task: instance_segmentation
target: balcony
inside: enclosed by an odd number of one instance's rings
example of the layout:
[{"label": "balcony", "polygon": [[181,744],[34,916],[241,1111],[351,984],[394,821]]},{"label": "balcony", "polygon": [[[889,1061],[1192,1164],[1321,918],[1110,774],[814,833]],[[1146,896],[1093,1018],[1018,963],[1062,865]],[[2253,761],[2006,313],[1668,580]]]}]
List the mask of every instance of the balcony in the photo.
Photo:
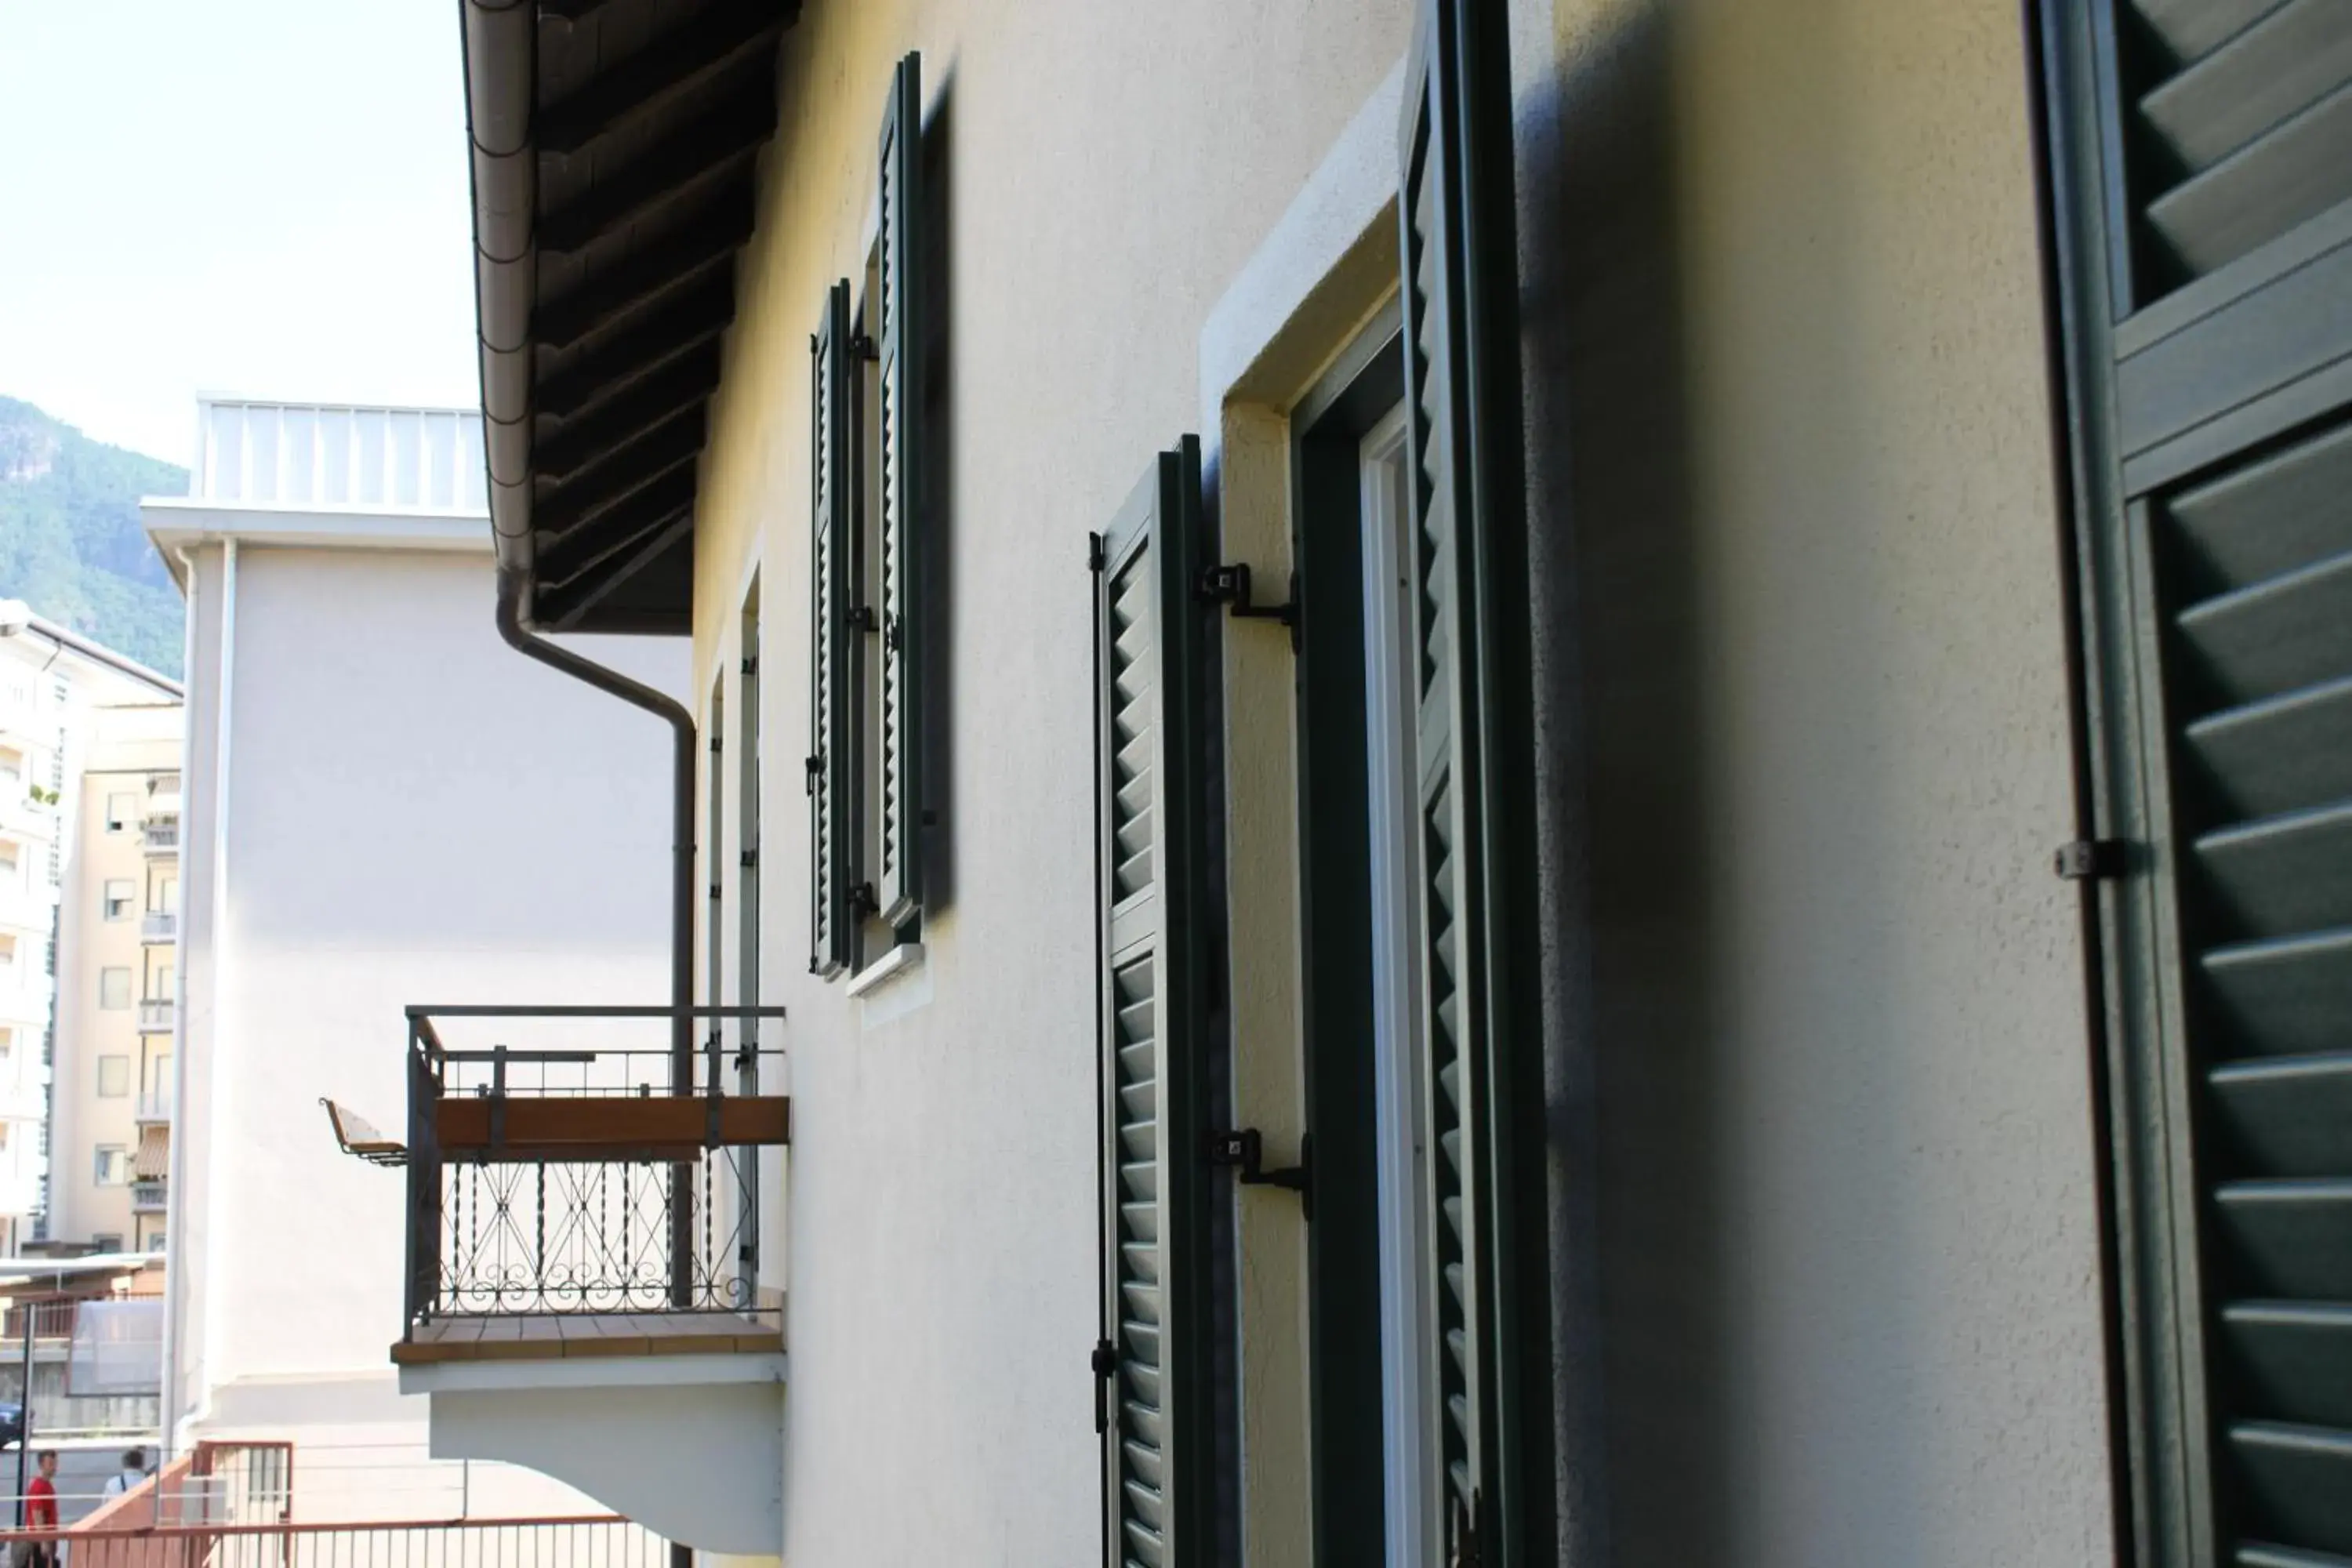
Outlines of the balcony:
[{"label": "balcony", "polygon": [[138,1028],[142,1034],[170,1033],[174,1029],[175,1013],[175,1002],[168,999],[142,1000],[139,1005]]},{"label": "balcony", "polygon": [[167,1124],[173,1120],[173,1096],[169,1087],[142,1093],[137,1098],[134,1119],[141,1123]]},{"label": "balcony", "polygon": [[182,809],[182,782],[180,774],[173,774],[149,779],[147,816],[150,819],[178,816]]},{"label": "balcony", "polygon": [[21,875],[11,870],[0,874],[0,926],[47,935],[54,925],[58,894],[54,888],[28,886]]},{"label": "balcony", "polygon": [[45,788],[0,774],[0,829],[16,837],[47,842],[56,837],[58,805]]},{"label": "balcony", "polygon": [[131,1184],[131,1207],[135,1213],[157,1213],[165,1211],[168,1206],[168,1182],[163,1179],[142,1179],[133,1181]]},{"label": "balcony", "polygon": [[142,942],[150,944],[167,944],[176,942],[178,931],[178,920],[176,911],[148,911],[142,916]]},{"label": "balcony", "polygon": [[[762,1026],[780,1032],[781,1008],[410,1009],[408,1139],[394,1143],[331,1104],[337,1137],[350,1153],[404,1170],[407,1195],[404,1334],[391,1350],[402,1393],[428,1394],[435,1455],[518,1462],[560,1479],[677,1542],[709,1551],[772,1555],[780,1538],[780,1435],[784,1363],[781,1300],[758,1287],[761,1151],[789,1144],[784,1052],[761,1047]],[[532,1046],[450,1049],[442,1028],[525,1036]],[[627,1423],[609,1418],[618,1402],[630,1410]]]},{"label": "balcony", "polygon": [[181,826],[177,816],[169,817],[150,817],[142,824],[142,847],[149,855],[176,855],[181,847]]}]

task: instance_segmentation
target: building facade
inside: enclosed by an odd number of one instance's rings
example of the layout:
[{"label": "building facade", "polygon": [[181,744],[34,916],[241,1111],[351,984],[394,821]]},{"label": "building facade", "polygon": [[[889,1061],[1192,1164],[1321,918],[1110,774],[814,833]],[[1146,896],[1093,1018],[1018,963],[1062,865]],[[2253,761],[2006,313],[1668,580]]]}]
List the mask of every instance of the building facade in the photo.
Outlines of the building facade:
[{"label": "building facade", "polygon": [[171,994],[172,932],[151,929],[147,914],[175,883],[146,854],[149,837],[169,833],[168,801],[147,787],[174,768],[180,718],[178,683],[48,621],[15,601],[0,604],[0,1240],[10,1257],[26,1249],[141,1250],[142,1237],[162,1235],[160,1192],[143,1215],[134,1215],[133,1170],[141,1137],[140,1096],[155,1033],[145,1028],[147,998]]},{"label": "building facade", "polygon": [[[420,1034],[407,1128],[403,1386],[430,1397],[435,1444],[544,1468],[690,1546],[813,1565],[895,1563],[2307,1564],[2352,1561],[2352,16],[2331,1],[1350,0],[1106,13],[1097,5],[464,5],[490,521],[507,640],[601,630],[689,643],[693,698],[671,718],[680,842],[673,1073],[617,1109],[484,1078]],[[480,1172],[594,1169],[735,1230],[729,1272],[672,1229],[667,1296],[563,1294],[556,1244],[523,1247],[524,1292],[479,1288],[458,1217]],[[688,1002],[785,1010],[783,1062]],[[753,1178],[685,1208],[681,1183],[724,1160]]]},{"label": "building facade", "polygon": [[[495,633],[477,415],[447,410],[205,399],[189,496],[142,502],[145,524],[190,604],[188,744],[183,773],[181,970],[173,1060],[165,1428],[174,1453],[202,1439],[295,1443],[298,1516],[308,1521],[565,1515],[585,1507],[577,1496],[521,1471],[436,1463],[426,1450],[423,1402],[401,1397],[383,1352],[400,1327],[402,1179],[343,1157],[322,1100],[397,1127],[408,1073],[399,1007],[407,1001],[493,1002],[515,988],[589,1002],[637,997],[664,973],[665,764],[644,752],[646,723],[509,655]],[[676,685],[684,651],[645,644],[617,652]],[[536,826],[521,832],[481,804],[498,795],[536,801]]]},{"label": "building facade", "polygon": [[184,709],[175,700],[167,704],[100,710],[94,720],[76,821],[72,892],[61,910],[59,1026],[52,1142],[52,1237],[88,1243],[99,1252],[161,1252],[165,1243],[176,1001],[179,817]]}]

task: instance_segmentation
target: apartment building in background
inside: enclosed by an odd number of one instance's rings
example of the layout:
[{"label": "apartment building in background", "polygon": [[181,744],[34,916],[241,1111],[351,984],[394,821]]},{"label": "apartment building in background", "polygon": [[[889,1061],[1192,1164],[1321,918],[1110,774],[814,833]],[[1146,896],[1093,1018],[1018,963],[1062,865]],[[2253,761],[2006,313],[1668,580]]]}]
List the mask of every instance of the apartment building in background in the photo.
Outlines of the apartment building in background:
[{"label": "apartment building in background", "polygon": [[166,1239],[176,1000],[181,753],[184,710],[177,700],[166,703],[94,710],[68,866],[70,887],[60,911],[58,1014],[59,1047],[53,1071],[50,1237],[102,1252],[161,1252]]},{"label": "apartment building in background", "polygon": [[[404,1174],[344,1157],[322,1100],[395,1131],[404,1124],[410,1068],[402,1005],[554,994],[583,1004],[657,994],[667,971],[667,764],[661,726],[514,656],[498,637],[478,414],[461,410],[203,398],[189,495],[142,502],[143,522],[185,595],[190,618],[187,747],[180,774],[179,987],[171,1110],[164,1427],[175,1454],[204,1442],[293,1442],[298,1516],[305,1521],[573,1514],[588,1506],[566,1488],[500,1465],[440,1463],[428,1455],[425,1400],[402,1396],[383,1352],[402,1331]],[[642,643],[596,650],[682,690],[683,647]]]},{"label": "apartment building in background", "polygon": [[[176,682],[9,601],[0,603],[0,1249],[136,1250],[142,1235],[162,1230],[160,1208],[143,1227],[133,1216],[131,1173],[139,1143],[139,1068],[158,1037],[142,1029],[144,1000],[171,994],[170,933],[150,944],[143,913],[172,882],[147,857],[151,814],[160,833],[169,829],[170,798],[151,795],[146,780],[169,775],[178,742],[180,688]],[[104,1127],[103,1140],[76,1139],[74,1126]],[[83,963],[102,932],[105,963]],[[106,1069],[104,1103],[95,1060],[119,1058]],[[77,1200],[102,1191],[106,1199],[87,1212]],[[117,776],[109,771],[128,760],[142,765]]]},{"label": "apartment building in background", "polygon": [[[580,1036],[525,1058],[416,985],[374,988],[372,1028],[406,1031],[408,1099],[361,1153],[404,1163],[404,1202],[320,1184],[353,1232],[404,1237],[409,1264],[350,1314],[404,1313],[392,1354],[441,1449],[532,1464],[693,1547],[825,1568],[901,1563],[1370,1564],[2339,1564],[2352,1548],[2352,9],[2335,0],[1336,0],[1303,5],[465,3],[488,519],[509,671],[487,652],[462,704],[549,658],[581,679],[486,721],[482,747],[552,756],[562,710],[669,719],[620,763],[607,833],[679,823],[670,910],[669,1057],[636,1077]],[[516,886],[501,863],[452,880],[448,906],[537,907],[549,969],[481,988],[550,1010],[578,885]],[[677,708],[541,640],[594,632],[692,647],[691,699]],[[563,834],[537,777],[480,783],[474,816],[533,841]],[[404,648],[487,647],[482,630],[416,621]],[[322,594],[306,647],[334,649],[351,613]],[[583,1277],[583,1231],[620,1260]]]}]

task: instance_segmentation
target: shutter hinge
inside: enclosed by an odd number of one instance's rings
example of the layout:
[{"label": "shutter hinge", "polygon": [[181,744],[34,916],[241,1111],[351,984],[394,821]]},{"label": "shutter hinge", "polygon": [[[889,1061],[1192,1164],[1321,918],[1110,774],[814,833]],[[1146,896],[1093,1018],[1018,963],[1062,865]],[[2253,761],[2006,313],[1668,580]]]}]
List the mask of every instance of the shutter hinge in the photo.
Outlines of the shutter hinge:
[{"label": "shutter hinge", "polygon": [[758,864],[758,850],[754,848],[741,851],[739,858],[739,864],[741,868],[755,868]]},{"label": "shutter hinge", "polygon": [[880,357],[877,345],[872,337],[862,332],[855,335],[848,341],[848,350],[852,357],[867,361],[876,361]]},{"label": "shutter hinge", "polygon": [[709,752],[715,754],[720,752],[722,749],[722,742],[720,736],[714,735],[709,738],[708,744]]},{"label": "shutter hinge", "polygon": [[870,633],[879,630],[879,620],[873,606],[860,605],[851,607],[845,612],[845,623],[850,630]]},{"label": "shutter hinge", "polygon": [[1108,1339],[1097,1341],[1090,1356],[1090,1367],[1095,1378],[1095,1428],[1098,1435],[1108,1427],[1108,1395],[1110,1384],[1117,1373],[1118,1364],[1116,1348]]},{"label": "shutter hinge", "polygon": [[850,892],[848,900],[853,915],[861,918],[878,916],[880,909],[878,898],[871,881],[858,883]]},{"label": "shutter hinge", "polygon": [[816,793],[818,782],[824,769],[822,756],[814,754],[804,756],[804,793],[813,797]]},{"label": "shutter hinge", "polygon": [[745,657],[740,660],[740,674],[746,676],[757,676],[759,662],[757,657]]},{"label": "shutter hinge", "polygon": [[1263,1169],[1263,1137],[1256,1128],[1212,1131],[1205,1138],[1204,1159],[1211,1167],[1235,1168],[1237,1182],[1244,1185],[1268,1185],[1293,1191],[1300,1196],[1303,1217],[1312,1220],[1311,1134],[1301,1135],[1299,1164],[1270,1171]]},{"label": "shutter hinge", "polygon": [[1087,545],[1087,566],[1089,571],[1097,574],[1103,570],[1107,563],[1105,545],[1102,535],[1089,531]]},{"label": "shutter hinge", "polygon": [[2054,868],[2059,877],[2069,880],[2108,879],[2123,877],[2129,869],[2129,842],[2122,839],[2081,839],[2065,844],[2055,853]]},{"label": "shutter hinge", "polygon": [[1203,569],[1196,584],[1196,597],[1206,603],[1228,605],[1230,615],[1236,618],[1272,620],[1292,629],[1294,648],[1297,643],[1298,610],[1296,574],[1291,574],[1289,599],[1277,605],[1256,605],[1252,601],[1252,570],[1245,564],[1219,564]]},{"label": "shutter hinge", "polygon": [[709,896],[711,901],[716,902],[720,901],[723,897],[721,883],[714,882],[709,886]]}]

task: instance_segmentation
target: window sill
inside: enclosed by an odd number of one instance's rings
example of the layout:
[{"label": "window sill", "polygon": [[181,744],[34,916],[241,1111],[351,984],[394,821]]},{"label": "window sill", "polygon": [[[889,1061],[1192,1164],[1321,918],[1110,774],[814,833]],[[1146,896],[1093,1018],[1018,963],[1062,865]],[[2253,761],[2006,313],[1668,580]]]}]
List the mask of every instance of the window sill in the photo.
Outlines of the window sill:
[{"label": "window sill", "polygon": [[921,942],[903,942],[851,978],[846,984],[845,995],[855,998],[865,995],[898,975],[919,969],[923,963],[924,949]]}]

